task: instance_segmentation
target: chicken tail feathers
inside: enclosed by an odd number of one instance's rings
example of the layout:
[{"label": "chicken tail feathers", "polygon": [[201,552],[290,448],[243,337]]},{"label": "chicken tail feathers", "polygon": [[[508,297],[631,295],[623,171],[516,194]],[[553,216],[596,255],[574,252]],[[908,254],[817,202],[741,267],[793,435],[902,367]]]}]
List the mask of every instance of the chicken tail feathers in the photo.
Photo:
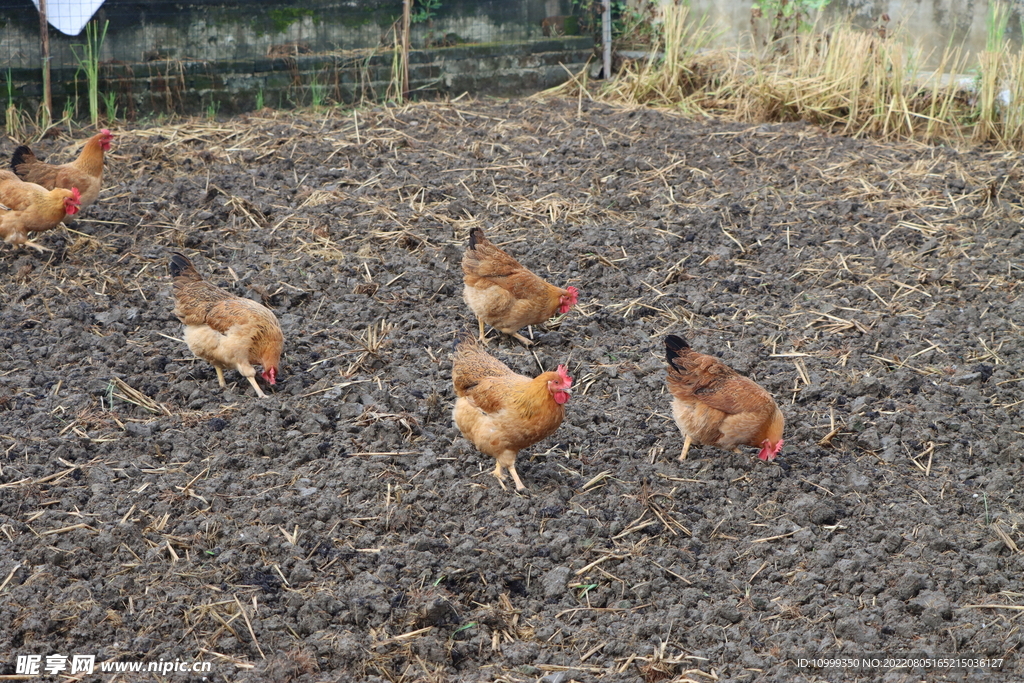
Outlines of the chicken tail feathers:
[{"label": "chicken tail feathers", "polygon": [[469,250],[475,250],[476,246],[486,240],[482,229],[477,227],[471,230],[469,238]]},{"label": "chicken tail feathers", "polygon": [[189,259],[179,252],[173,252],[168,266],[170,274],[174,278],[184,277],[189,280],[202,280],[203,278]]},{"label": "chicken tail feathers", "polygon": [[675,358],[679,357],[681,351],[690,347],[687,341],[682,337],[675,335],[669,335],[665,338],[666,352],[666,361],[671,367]]},{"label": "chicken tail feathers", "polygon": [[456,333],[453,349],[453,358],[452,375],[456,396],[463,396],[477,384],[478,380],[471,368],[479,355],[478,343],[475,336],[469,330],[464,329]]},{"label": "chicken tail feathers", "polygon": [[457,353],[474,350],[479,345],[476,336],[468,329],[465,328],[456,333],[455,339],[453,345],[453,351]]},{"label": "chicken tail feathers", "polygon": [[515,374],[504,363],[489,354],[479,342],[476,336],[467,330],[462,330],[457,336],[452,368],[453,381],[457,396],[462,396],[471,390],[482,380],[489,377],[500,377]]},{"label": "chicken tail feathers", "polygon": [[37,159],[31,149],[28,146],[22,145],[16,148],[12,154],[10,168],[17,173],[21,165],[28,163],[36,162]]}]

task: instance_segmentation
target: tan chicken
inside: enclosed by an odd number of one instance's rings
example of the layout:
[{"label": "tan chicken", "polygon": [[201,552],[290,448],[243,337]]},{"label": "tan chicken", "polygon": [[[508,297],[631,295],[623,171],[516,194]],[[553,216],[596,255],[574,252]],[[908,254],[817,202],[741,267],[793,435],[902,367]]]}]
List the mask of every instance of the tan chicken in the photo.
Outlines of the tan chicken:
[{"label": "tan chicken", "polygon": [[558,313],[565,314],[578,302],[578,290],[572,286],[562,289],[551,285],[522,266],[518,261],[486,239],[482,229],[475,228],[470,232],[469,247],[464,253],[462,261],[464,276],[464,300],[478,319],[481,342],[486,343],[485,324],[514,337],[529,347],[533,343],[517,332],[524,327],[545,322]]},{"label": "tan chicken", "polygon": [[110,149],[113,136],[109,129],[103,129],[85,143],[77,159],[71,162],[59,165],[45,163],[37,158],[29,147],[23,145],[16,148],[11,158],[11,169],[22,179],[42,186],[47,189],[77,187],[81,194],[80,204],[83,209],[96,201],[102,186],[102,177],[104,169],[104,153]]},{"label": "tan chicken", "polygon": [[678,336],[670,335],[665,339],[668,368],[667,385],[672,397],[672,412],[676,423],[685,438],[680,460],[685,460],[691,443],[716,446],[728,450],[739,451],[740,446],[751,446],[761,448],[758,457],[763,460],[773,460],[783,448],[784,417],[770,394],[751,380],[739,374],[716,358],[692,350],[686,340]]},{"label": "tan chicken", "polygon": [[233,295],[205,281],[188,258],[174,251],[169,264],[175,302],[174,314],[185,326],[185,341],[194,354],[214,365],[220,386],[226,387],[223,370],[235,368],[250,382],[260,397],[266,397],[255,378],[254,363],[263,367],[261,375],[270,385],[275,385],[283,346],[283,334],[274,313],[264,306],[251,300]]},{"label": "tan chicken", "polygon": [[48,190],[34,183],[24,182],[9,170],[0,170],[0,236],[9,244],[30,247],[40,251],[48,251],[48,249],[28,239],[28,232],[40,232],[52,229],[67,217],[76,214],[80,207],[80,194],[77,188]]},{"label": "tan chicken", "polygon": [[517,453],[554,433],[564,419],[564,404],[569,400],[573,381],[564,365],[531,378],[516,373],[484,350],[472,334],[464,332],[458,341],[453,361],[453,382],[457,398],[453,412],[455,422],[464,437],[483,453],[496,458],[496,467],[493,473],[504,489],[504,469],[509,469],[518,491],[525,488],[515,468]]}]

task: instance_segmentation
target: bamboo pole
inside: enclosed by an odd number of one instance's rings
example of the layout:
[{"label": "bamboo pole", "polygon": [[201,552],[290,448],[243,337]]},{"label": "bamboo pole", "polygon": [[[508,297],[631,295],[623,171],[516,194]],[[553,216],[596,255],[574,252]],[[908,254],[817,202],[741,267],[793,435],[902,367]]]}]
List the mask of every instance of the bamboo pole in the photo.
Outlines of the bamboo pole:
[{"label": "bamboo pole", "polygon": [[42,64],[43,94],[44,128],[48,128],[52,120],[52,100],[50,66],[50,52],[48,23],[46,9],[46,0],[38,0],[39,4],[40,28],[40,40]]}]

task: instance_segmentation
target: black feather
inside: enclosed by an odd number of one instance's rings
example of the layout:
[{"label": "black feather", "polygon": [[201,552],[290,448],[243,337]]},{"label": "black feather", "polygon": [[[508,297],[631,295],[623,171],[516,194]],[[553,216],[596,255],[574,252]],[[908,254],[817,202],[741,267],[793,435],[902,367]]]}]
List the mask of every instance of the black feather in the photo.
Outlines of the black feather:
[{"label": "black feather", "polygon": [[685,339],[676,335],[669,335],[665,337],[666,353],[666,361],[669,365],[673,365],[673,360],[679,356],[679,350],[691,348]]},{"label": "black feather", "polygon": [[34,155],[29,147],[24,145],[21,145],[16,148],[13,153],[11,159],[11,170],[17,172],[17,167],[26,162],[26,156],[34,159]]},{"label": "black feather", "polygon": [[458,352],[458,348],[464,343],[471,344],[476,344],[476,337],[469,329],[465,328],[457,332],[453,344],[453,350]]},{"label": "black feather", "polygon": [[177,252],[172,252],[172,256],[169,263],[169,270],[172,277],[178,277],[184,273],[190,271],[197,273],[196,269],[190,260],[182,254]]},{"label": "black feather", "polygon": [[484,235],[481,228],[473,228],[470,233],[469,242],[469,246],[470,250],[474,250],[477,245],[484,239]]}]

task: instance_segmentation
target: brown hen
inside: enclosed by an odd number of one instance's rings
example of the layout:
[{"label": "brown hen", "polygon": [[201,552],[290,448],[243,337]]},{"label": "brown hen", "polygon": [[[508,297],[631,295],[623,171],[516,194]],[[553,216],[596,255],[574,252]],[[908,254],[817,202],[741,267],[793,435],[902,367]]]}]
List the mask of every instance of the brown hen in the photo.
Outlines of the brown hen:
[{"label": "brown hen", "polygon": [[770,394],[751,380],[739,374],[716,358],[692,350],[686,340],[676,335],[668,335],[665,340],[668,367],[667,386],[673,397],[672,410],[675,421],[685,438],[680,460],[685,460],[691,443],[716,446],[728,450],[738,451],[740,446],[752,446],[761,448],[758,456],[762,460],[773,460],[783,448],[784,417]]},{"label": "brown hen", "polygon": [[514,337],[529,347],[533,343],[517,332],[523,327],[547,321],[557,313],[565,314],[578,302],[578,290],[572,286],[562,289],[548,283],[524,267],[514,258],[487,240],[481,228],[475,228],[470,232],[469,247],[464,253],[462,261],[464,276],[464,299],[478,320],[481,341],[486,343],[485,324]]},{"label": "brown hen", "polygon": [[0,169],[0,235],[6,243],[31,247],[40,251],[47,251],[48,249],[28,239],[28,233],[46,231],[55,227],[68,216],[73,215],[79,210],[79,192],[77,188],[67,189],[60,188],[48,190],[34,183],[24,182],[10,171]]},{"label": "brown hen", "polygon": [[457,398],[453,412],[454,419],[463,436],[481,452],[497,459],[494,474],[504,488],[504,468],[509,469],[518,491],[525,488],[515,468],[517,453],[554,433],[564,419],[564,405],[571,395],[572,380],[563,364],[553,372],[544,372],[533,379],[516,373],[484,350],[472,334],[467,332],[460,335],[453,361],[453,382]]},{"label": "brown hen", "polygon": [[262,377],[271,385],[275,384],[283,345],[283,334],[274,313],[264,306],[251,300],[233,295],[205,281],[188,258],[174,251],[169,264],[169,269],[172,276],[175,305],[173,313],[185,326],[185,341],[194,354],[214,365],[220,386],[226,387],[223,370],[233,368],[245,376],[260,397],[266,397],[255,378],[254,363],[263,366]]},{"label": "brown hen", "polygon": [[80,203],[82,209],[95,202],[102,186],[102,179],[104,168],[104,153],[110,149],[113,136],[109,129],[103,129],[85,143],[77,159],[71,162],[60,165],[49,164],[37,159],[30,147],[22,145],[16,148],[11,158],[11,169],[23,180],[37,184],[49,190],[57,188],[78,188],[81,194]]}]

